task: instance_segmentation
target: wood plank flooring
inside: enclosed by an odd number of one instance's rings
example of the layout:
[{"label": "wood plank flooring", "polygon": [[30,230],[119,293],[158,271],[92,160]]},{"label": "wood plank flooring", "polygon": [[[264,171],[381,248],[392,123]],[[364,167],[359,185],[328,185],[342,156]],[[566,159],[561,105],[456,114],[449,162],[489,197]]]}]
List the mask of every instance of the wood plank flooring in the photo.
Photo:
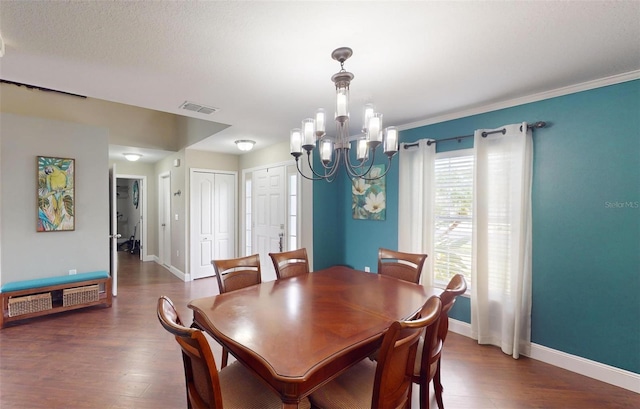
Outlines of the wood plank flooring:
[{"label": "wood plank flooring", "polygon": [[[172,299],[185,322],[190,322],[192,315],[186,304],[190,299],[217,293],[217,284],[214,277],[185,283],[154,262],[140,263],[135,256],[120,252],[119,289],[112,308],[93,308],[22,321],[0,331],[0,409],[122,409],[186,408],[185,389],[181,357],[176,342],[158,323],[155,309],[158,296],[167,295]],[[453,333],[448,336],[443,357],[444,404],[447,409],[491,409],[560,408],[565,409],[640,408],[640,395],[527,358],[514,360],[493,347],[479,346],[468,338]],[[218,363],[220,359],[220,346],[211,340]],[[414,388],[413,408],[417,408],[417,388]],[[437,408],[433,398],[431,408]]]}]

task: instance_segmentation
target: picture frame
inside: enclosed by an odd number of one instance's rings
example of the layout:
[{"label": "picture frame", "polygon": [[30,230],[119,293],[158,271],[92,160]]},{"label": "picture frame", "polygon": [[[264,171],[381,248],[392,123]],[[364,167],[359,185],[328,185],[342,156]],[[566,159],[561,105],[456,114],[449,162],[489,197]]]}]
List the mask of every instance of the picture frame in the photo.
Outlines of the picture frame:
[{"label": "picture frame", "polygon": [[46,156],[37,156],[36,160],[37,168],[37,232],[50,232],[71,231],[75,230],[75,159]]},{"label": "picture frame", "polygon": [[358,178],[352,179],[352,213],[353,219],[364,220],[373,220],[382,221],[386,220],[386,176],[378,177],[380,175],[385,173],[385,164],[373,165],[370,170],[365,176],[372,179]]}]

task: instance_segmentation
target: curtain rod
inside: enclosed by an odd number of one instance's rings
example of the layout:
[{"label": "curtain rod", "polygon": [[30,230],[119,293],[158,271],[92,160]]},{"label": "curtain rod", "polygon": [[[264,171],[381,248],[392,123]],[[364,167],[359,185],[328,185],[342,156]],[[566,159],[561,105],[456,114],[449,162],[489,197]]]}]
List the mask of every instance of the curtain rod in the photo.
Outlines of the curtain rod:
[{"label": "curtain rod", "polygon": [[[434,143],[455,140],[459,142],[463,139],[469,138],[474,136],[474,133],[469,135],[464,135],[435,140],[428,140],[427,145],[429,146]],[[546,127],[546,122],[542,121],[538,121],[534,123],[526,125],[528,129],[533,129],[542,128]],[[487,132],[482,132],[482,138],[492,134],[499,133],[505,134],[506,130],[505,128],[499,130]],[[418,142],[415,143],[405,144],[403,148],[407,149],[414,146],[418,146]]]}]

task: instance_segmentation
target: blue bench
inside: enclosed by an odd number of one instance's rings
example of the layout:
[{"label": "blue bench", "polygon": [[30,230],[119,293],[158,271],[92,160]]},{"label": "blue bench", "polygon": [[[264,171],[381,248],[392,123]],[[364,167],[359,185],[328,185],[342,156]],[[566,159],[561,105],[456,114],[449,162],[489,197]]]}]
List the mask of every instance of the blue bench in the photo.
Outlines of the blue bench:
[{"label": "blue bench", "polygon": [[[107,271],[95,271],[71,275],[50,277],[12,282],[6,283],[0,287],[0,296],[2,308],[2,314],[0,314],[0,329],[8,322],[96,305],[102,304],[109,308],[112,304],[111,279]],[[66,291],[82,291],[84,287],[92,289],[94,295],[96,290],[91,286],[97,285],[103,285],[103,291],[98,293],[98,297],[88,297],[89,301],[85,301],[80,297],[76,297],[76,301],[71,305],[64,305],[61,300],[62,294]],[[18,313],[10,314],[9,302],[15,303],[22,302],[27,303],[31,302],[39,304],[33,311],[25,309]]]}]

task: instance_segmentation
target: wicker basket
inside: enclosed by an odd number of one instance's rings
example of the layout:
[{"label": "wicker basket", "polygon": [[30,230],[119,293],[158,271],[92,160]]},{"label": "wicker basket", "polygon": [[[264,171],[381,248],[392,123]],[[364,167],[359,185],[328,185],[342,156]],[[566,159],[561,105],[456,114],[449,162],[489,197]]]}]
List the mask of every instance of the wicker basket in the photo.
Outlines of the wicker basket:
[{"label": "wicker basket", "polygon": [[13,317],[26,314],[52,309],[52,305],[51,292],[46,293],[17,297],[11,297],[8,301],[9,317]]},{"label": "wicker basket", "polygon": [[69,306],[88,303],[100,300],[99,299],[99,284],[94,285],[65,289],[63,291],[63,306]]}]

